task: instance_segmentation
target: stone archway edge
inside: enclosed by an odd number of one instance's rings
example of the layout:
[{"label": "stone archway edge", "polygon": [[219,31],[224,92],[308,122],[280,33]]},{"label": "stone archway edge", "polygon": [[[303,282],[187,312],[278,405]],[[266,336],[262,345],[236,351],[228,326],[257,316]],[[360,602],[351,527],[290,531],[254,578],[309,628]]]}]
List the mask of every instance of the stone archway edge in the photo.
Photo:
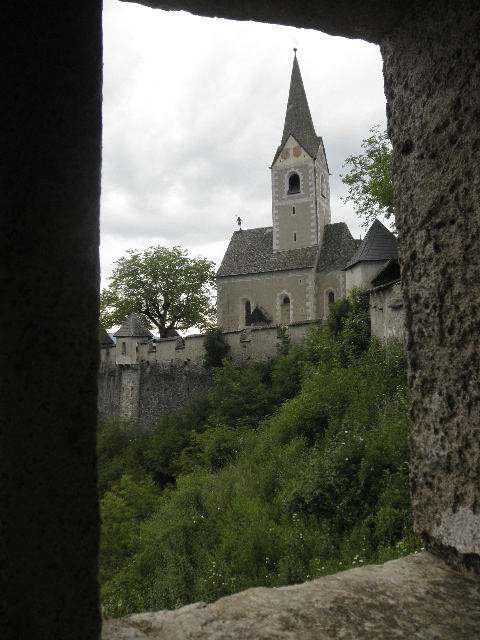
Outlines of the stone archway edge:
[{"label": "stone archway edge", "polygon": [[249,20],[272,23],[272,15],[276,24],[319,30],[326,33],[351,38],[359,38],[379,44],[383,36],[407,19],[412,9],[419,11],[421,7],[427,4],[429,0],[391,0],[387,3],[382,0],[365,0],[361,3],[344,1],[335,3],[320,0],[314,3],[305,0],[296,3],[274,0],[265,0],[255,3],[249,3],[247,19],[245,15],[247,10],[244,3],[232,1],[227,3],[220,0],[146,0],[120,0],[165,10],[182,10],[198,15],[236,20]]},{"label": "stone archway edge", "polygon": [[451,569],[441,560],[427,553],[421,553],[380,565],[364,567],[329,576],[303,584],[275,589],[255,588],[223,598],[212,604],[196,603],[177,610],[138,614],[129,617],[104,621],[102,640],[239,640],[327,640],[340,638],[362,640],[405,638],[447,640],[480,638],[480,583],[474,576]]}]

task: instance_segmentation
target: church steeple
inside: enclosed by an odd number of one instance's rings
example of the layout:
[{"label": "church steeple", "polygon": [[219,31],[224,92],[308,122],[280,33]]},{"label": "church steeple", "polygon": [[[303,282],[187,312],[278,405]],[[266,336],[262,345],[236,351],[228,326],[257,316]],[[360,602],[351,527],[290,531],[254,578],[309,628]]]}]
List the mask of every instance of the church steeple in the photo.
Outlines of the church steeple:
[{"label": "church steeple", "polygon": [[291,134],[296,139],[309,154],[313,158],[315,158],[318,150],[321,139],[316,134],[310,111],[295,49],[295,53],[291,76],[290,87],[284,125],[282,139],[272,164],[275,162],[281,150]]},{"label": "church steeple", "polygon": [[329,173],[322,139],[316,135],[295,50],[295,55],[293,63],[287,107],[281,143],[277,150],[271,167],[272,177],[272,203],[273,247],[274,251],[283,251],[317,246],[320,251],[325,225],[330,223],[330,206]]}]

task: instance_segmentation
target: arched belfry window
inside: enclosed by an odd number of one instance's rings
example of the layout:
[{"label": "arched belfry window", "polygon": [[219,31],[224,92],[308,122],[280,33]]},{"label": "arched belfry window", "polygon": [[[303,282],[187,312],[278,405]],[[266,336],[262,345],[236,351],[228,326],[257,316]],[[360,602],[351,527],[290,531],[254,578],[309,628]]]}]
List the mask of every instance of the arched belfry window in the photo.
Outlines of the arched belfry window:
[{"label": "arched belfry window", "polygon": [[290,195],[300,193],[300,176],[296,173],[292,173],[289,177],[288,188],[287,195]]},{"label": "arched belfry window", "polygon": [[280,324],[290,324],[291,318],[290,319],[291,311],[291,307],[290,296],[284,294],[280,296]]},{"label": "arched belfry window", "polygon": [[245,326],[250,326],[251,324],[251,305],[250,301],[246,301],[245,304]]}]

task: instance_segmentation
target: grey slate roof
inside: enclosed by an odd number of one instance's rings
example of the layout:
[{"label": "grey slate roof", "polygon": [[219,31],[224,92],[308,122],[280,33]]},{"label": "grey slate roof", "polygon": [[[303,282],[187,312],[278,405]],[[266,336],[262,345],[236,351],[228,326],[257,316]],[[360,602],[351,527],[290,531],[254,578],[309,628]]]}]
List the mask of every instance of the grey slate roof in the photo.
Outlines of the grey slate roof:
[{"label": "grey slate roof", "polygon": [[99,334],[99,341],[101,346],[109,346],[114,344],[114,342],[110,336],[106,331],[104,328],[100,327]]},{"label": "grey slate roof", "polygon": [[[303,248],[277,252],[273,252],[273,233],[272,226],[234,232],[220,267],[217,272],[217,277],[280,271],[294,269],[308,269],[314,266],[318,251],[317,246]],[[353,238],[344,222],[326,225],[323,243],[317,268],[318,271],[334,269],[342,269],[355,251],[358,243]]]},{"label": "grey slate roof", "polygon": [[153,337],[153,335],[143,324],[136,315],[132,312],[119,329],[114,335],[116,338],[121,337]]},{"label": "grey slate roof", "polygon": [[322,139],[316,135],[304,87],[297,58],[295,53],[292,70],[289,94],[282,138],[280,145],[277,150],[272,163],[273,166],[290,135],[292,135],[307,152],[312,158],[316,157],[320,144],[323,144]]},{"label": "grey slate roof", "polygon": [[324,235],[321,252],[317,266],[317,272],[322,271],[336,269],[343,269],[354,253],[357,248],[360,241],[353,238],[345,222],[337,223],[326,225]]},{"label": "grey slate roof", "polygon": [[362,261],[389,260],[398,258],[398,250],[396,238],[379,220],[375,220],[370,228],[361,244],[344,269],[349,268]]},{"label": "grey slate roof", "polygon": [[399,280],[400,278],[400,268],[398,260],[392,259],[387,262],[371,280],[371,284],[376,287]]},{"label": "grey slate roof", "polygon": [[268,272],[292,269],[312,268],[317,252],[317,246],[278,252],[273,252],[273,227],[264,227],[234,232],[217,274],[217,277]]}]

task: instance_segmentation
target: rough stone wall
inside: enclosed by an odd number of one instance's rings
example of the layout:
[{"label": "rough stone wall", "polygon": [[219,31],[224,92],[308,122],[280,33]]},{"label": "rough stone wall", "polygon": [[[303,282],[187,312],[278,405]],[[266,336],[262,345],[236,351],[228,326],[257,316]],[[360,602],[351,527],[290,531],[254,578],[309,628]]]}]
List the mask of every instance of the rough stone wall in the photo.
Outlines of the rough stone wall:
[{"label": "rough stone wall", "polygon": [[[203,335],[186,336],[181,349],[176,338],[158,341],[154,350],[147,344],[138,345],[136,361],[132,364],[116,364],[116,346],[102,348],[99,376],[98,410],[100,420],[116,417],[133,420],[147,429],[152,428],[162,414],[169,413],[187,405],[193,396],[209,388],[212,383],[212,371],[206,370],[203,365]],[[227,332],[223,334],[230,347],[229,356],[240,365],[246,365],[253,362],[266,360],[278,353],[277,348],[281,336],[277,325],[266,327],[253,327],[243,331]],[[293,342],[301,342],[307,334],[310,324],[302,323],[288,327],[287,333]]]},{"label": "rough stone wall", "polygon": [[162,415],[176,410],[187,405],[193,395],[206,390],[211,384],[212,376],[211,371],[207,371],[201,363],[179,359],[168,362],[143,361],[135,365],[113,365],[112,367],[102,366],[99,375],[99,417],[103,420],[114,417],[133,420],[147,429],[151,429]]},{"label": "rough stone wall", "polygon": [[455,1],[433,1],[410,22],[395,30],[382,42],[389,131],[393,145],[393,170],[400,259],[402,270],[413,421],[411,486],[416,530],[434,550],[479,565],[480,543],[480,355],[479,351],[480,247],[480,8],[477,0]]}]

